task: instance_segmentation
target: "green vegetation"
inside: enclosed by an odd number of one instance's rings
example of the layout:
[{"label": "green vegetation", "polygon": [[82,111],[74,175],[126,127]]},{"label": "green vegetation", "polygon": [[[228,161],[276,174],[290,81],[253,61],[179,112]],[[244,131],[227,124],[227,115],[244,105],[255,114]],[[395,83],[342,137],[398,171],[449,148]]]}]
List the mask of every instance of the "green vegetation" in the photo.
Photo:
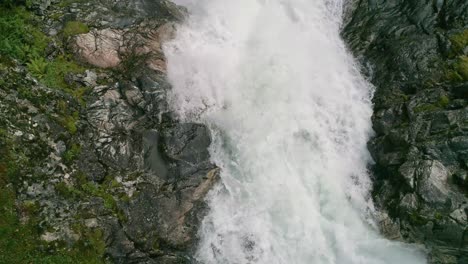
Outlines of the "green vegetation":
[{"label": "green vegetation", "polygon": [[[112,212],[119,220],[123,222],[127,220],[125,216],[122,211],[118,208],[117,201],[113,194],[116,189],[120,188],[122,184],[118,182],[112,177],[107,177],[102,184],[98,184],[87,180],[85,174],[79,173],[74,177],[77,179],[76,184],[77,188],[64,182],[57,183],[55,186],[55,189],[59,195],[65,198],[70,199],[87,199],[90,197],[98,197],[102,199],[104,204],[104,207]],[[129,197],[124,193],[119,194],[115,193],[118,199],[124,201],[128,201]]]},{"label": "green vegetation", "polygon": [[[70,84],[65,81],[67,74],[71,73],[76,74],[84,72],[84,68],[75,62],[73,58],[69,56],[61,55],[50,61],[46,60],[44,52],[50,40],[38,27],[34,26],[35,22],[35,17],[26,11],[24,7],[14,7],[8,8],[4,6],[0,6],[0,37],[0,56],[10,57],[18,60],[22,63],[27,66],[29,71],[45,85],[49,87],[62,90],[80,99],[87,90],[83,88],[79,89],[74,85]],[[63,33],[67,37],[75,34],[84,33],[89,31],[88,27],[82,23],[75,21],[66,23]]]},{"label": "green vegetation", "polygon": [[98,256],[103,256],[105,253],[106,246],[105,242],[103,238],[103,234],[102,230],[98,229],[91,229],[81,224],[77,224],[72,229],[82,237],[86,239],[80,239],[75,246],[76,253],[79,253],[86,261],[85,263],[95,264],[99,263],[103,263],[102,259],[95,257]]},{"label": "green vegetation", "polygon": [[413,225],[420,226],[427,224],[428,220],[417,212],[411,212],[409,215],[409,220]]},{"label": "green vegetation", "polygon": [[27,64],[28,69],[31,73],[39,78],[42,78],[46,73],[48,64],[45,59],[41,57],[36,57],[38,58],[32,58],[30,62],[28,63]]},{"label": "green vegetation", "polygon": [[428,112],[434,111],[446,108],[449,104],[450,103],[450,99],[445,95],[441,95],[436,103],[432,104],[428,103],[419,105],[414,108],[413,110],[415,113]]},{"label": "green vegetation", "polygon": [[445,71],[445,79],[450,82],[454,83],[468,81],[468,57],[465,55],[463,55],[464,51],[468,46],[468,29],[466,29],[460,33],[451,36],[450,39],[452,46],[451,52],[449,56],[452,60]]},{"label": "green vegetation", "polygon": [[465,29],[464,31],[458,34],[452,35],[450,38],[450,40],[452,44],[452,52],[455,54],[461,54],[463,51],[468,45],[468,29]]},{"label": "green vegetation", "polygon": [[117,210],[117,204],[113,196],[107,192],[106,191],[103,187],[98,185],[91,182],[88,182],[82,186],[82,189],[87,193],[93,196],[99,197],[103,199],[104,201],[104,206],[108,209],[115,211]]},{"label": "green vegetation", "polygon": [[[121,186],[121,183],[117,182],[113,177],[108,176],[102,184],[97,184],[92,182],[88,182],[82,185],[81,188],[86,194],[93,196],[102,198],[104,202],[104,206],[108,209],[112,211],[115,216],[121,221],[123,222],[127,221],[126,217],[122,211],[118,208],[116,198],[115,200],[114,196],[110,193]],[[128,201],[129,197],[125,194],[118,195],[118,199],[124,201]]]},{"label": "green vegetation", "polygon": [[34,17],[22,7],[14,7],[8,8],[4,6],[0,6],[0,36],[2,36],[0,40],[0,54],[2,55],[9,56],[24,62],[28,62],[39,57],[43,57],[45,48],[47,47],[49,40],[42,31],[33,25]]},{"label": "green vegetation", "polygon": [[57,193],[61,196],[68,199],[71,199],[80,195],[79,191],[78,191],[72,187],[67,185],[65,182],[58,182],[54,187]]},{"label": "green vegetation", "polygon": [[81,22],[77,21],[70,21],[68,22],[67,22],[63,30],[63,36],[66,38],[76,35],[86,33],[90,32],[89,31],[89,29],[87,25]]},{"label": "green vegetation", "polygon": [[83,2],[83,0],[61,0],[58,4],[58,6],[62,8],[67,7],[69,7],[72,3],[76,3]]},{"label": "green vegetation", "polygon": [[440,95],[439,101],[437,103],[438,106],[443,108],[447,107],[450,102],[450,100],[446,95],[442,95],[441,97]]},{"label": "green vegetation", "polygon": [[72,135],[76,134],[77,130],[77,123],[79,119],[79,113],[76,111],[71,114],[72,115],[68,115],[64,114],[60,119],[59,117],[59,121],[64,128]]},{"label": "green vegetation", "polygon": [[438,105],[434,104],[421,104],[423,105],[419,105],[413,109],[415,113],[428,112],[438,110],[441,108]]},{"label": "green vegetation", "polygon": [[69,164],[76,159],[76,157],[80,154],[81,150],[81,147],[77,144],[72,144],[70,148],[65,152],[63,156],[64,160],[67,164]]},{"label": "green vegetation", "polygon": [[462,56],[458,57],[454,65],[454,68],[460,77],[462,81],[468,81],[468,56]]},{"label": "green vegetation", "polygon": [[[20,173],[20,169],[16,166],[18,158],[15,153],[16,146],[8,138],[7,134],[4,130],[0,130],[0,224],[0,263],[24,263],[47,264],[105,263],[103,258],[105,246],[102,236],[102,231],[89,229],[81,227],[78,233],[81,239],[72,246],[49,244],[41,240],[40,237],[44,230],[39,229],[38,220],[39,205],[33,201],[26,201],[18,205],[16,199],[15,184],[10,184],[16,182]],[[57,184],[55,188],[64,190],[65,186],[62,184]],[[19,215],[26,216],[21,222]]]},{"label": "green vegetation", "polygon": [[60,89],[70,92],[75,88],[71,86],[65,82],[65,78],[67,74],[71,73],[75,73],[75,74],[84,72],[84,68],[73,61],[73,59],[69,57],[63,56],[59,56],[52,61],[48,63],[46,72],[42,79],[41,79],[46,86],[53,88]]},{"label": "green vegetation", "polygon": [[435,212],[434,215],[434,219],[438,220],[442,220],[443,218],[443,214],[439,212]]}]

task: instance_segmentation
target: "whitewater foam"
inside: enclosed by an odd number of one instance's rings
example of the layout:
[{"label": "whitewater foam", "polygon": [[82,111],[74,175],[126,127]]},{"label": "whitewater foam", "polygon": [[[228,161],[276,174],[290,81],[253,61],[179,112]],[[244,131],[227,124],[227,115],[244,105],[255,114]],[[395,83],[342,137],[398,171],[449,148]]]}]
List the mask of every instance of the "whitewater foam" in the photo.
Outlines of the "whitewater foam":
[{"label": "whitewater foam", "polygon": [[200,240],[196,257],[202,263],[238,264],[243,263],[287,264],[322,263],[389,263],[410,264],[425,263],[424,254],[409,245],[388,241],[379,235],[372,218],[374,210],[369,197],[370,182],[366,166],[371,161],[365,145],[372,133],[370,118],[372,114],[372,88],[363,78],[340,37],[341,16],[343,3],[338,0],[198,0],[178,0],[184,2],[191,14],[178,29],[175,39],[165,44],[164,50],[168,61],[168,76],[173,87],[170,97],[170,104],[181,119],[204,123],[210,128],[213,139],[211,150],[212,161],[221,168],[221,183],[210,192],[208,199],[210,210],[199,231]]}]

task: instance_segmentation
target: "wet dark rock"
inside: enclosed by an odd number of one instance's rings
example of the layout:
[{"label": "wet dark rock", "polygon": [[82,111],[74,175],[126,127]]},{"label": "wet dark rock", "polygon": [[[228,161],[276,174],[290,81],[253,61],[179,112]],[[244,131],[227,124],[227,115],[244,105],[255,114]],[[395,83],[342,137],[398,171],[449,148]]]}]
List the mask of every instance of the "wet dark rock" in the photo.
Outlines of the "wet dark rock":
[{"label": "wet dark rock", "polygon": [[[0,77],[9,85],[0,85],[0,136],[6,135],[11,148],[25,151],[12,160],[17,164],[18,181],[15,185],[18,205],[32,200],[38,207],[38,220],[42,239],[54,247],[53,243],[66,247],[89,242],[89,236],[102,238],[104,258],[114,263],[192,263],[191,252],[196,241],[197,228],[206,211],[204,198],[218,178],[218,170],[210,161],[208,149],[212,139],[208,130],[204,125],[179,122],[171,112],[166,99],[170,86],[165,77],[165,62],[160,43],[172,35],[174,22],[182,19],[185,11],[168,1],[139,0],[125,1],[37,1],[28,7],[44,21],[43,28],[52,39],[47,52],[49,61],[61,56],[71,59],[78,58],[77,63],[84,69],[80,73],[68,72],[61,81],[68,87],[47,87],[32,76],[27,67],[15,61],[6,67],[0,59]],[[80,32],[66,37],[62,35],[63,27],[71,21],[78,25],[89,27],[89,32]],[[88,54],[85,49],[95,40],[97,49]],[[56,249],[66,251],[65,247]]]},{"label": "wet dark rock", "polygon": [[[430,251],[429,263],[466,263],[468,258],[466,207],[468,203],[466,181],[468,157],[466,147],[468,111],[467,82],[459,63],[467,54],[468,2],[461,0],[435,1],[389,1],[359,0],[350,9],[343,32],[343,36],[362,65],[367,66],[363,69],[375,87],[373,124],[376,135],[369,143],[369,148],[376,163],[373,168],[374,180],[374,199],[378,207],[389,214],[381,228],[389,237],[399,239],[398,232],[403,240],[425,244]],[[387,227],[397,226],[398,231]],[[393,220],[394,226],[388,223]]]}]

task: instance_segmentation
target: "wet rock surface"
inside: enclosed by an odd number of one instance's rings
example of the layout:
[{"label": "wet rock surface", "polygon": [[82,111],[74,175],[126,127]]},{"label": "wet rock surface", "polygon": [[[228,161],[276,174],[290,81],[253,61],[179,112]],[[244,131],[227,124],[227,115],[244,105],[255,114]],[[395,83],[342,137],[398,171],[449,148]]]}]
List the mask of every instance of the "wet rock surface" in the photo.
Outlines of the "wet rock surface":
[{"label": "wet rock surface", "polygon": [[364,70],[375,87],[373,125],[376,134],[368,145],[375,162],[373,167],[374,187],[373,195],[378,207],[389,215],[382,221],[382,229],[388,237],[426,245],[430,252],[429,263],[468,263],[468,224],[466,218],[468,211],[468,183],[466,178],[468,167],[468,107],[468,2],[455,0],[439,1],[388,1],[363,0],[355,2],[343,31],[344,38],[363,66]]},{"label": "wet rock surface", "polygon": [[[52,63],[62,57],[76,61],[81,71],[66,73],[63,82],[67,89],[50,87],[30,72],[31,67],[20,62],[1,57],[0,114],[0,143],[9,152],[8,160],[0,159],[0,173],[10,176],[5,188],[13,188],[16,193],[16,204],[34,204],[34,215],[27,212],[18,213],[24,222],[33,217],[39,224],[39,234],[50,252],[58,252],[64,248],[78,245],[99,248],[103,262],[122,263],[191,263],[190,253],[196,239],[197,227],[205,211],[204,197],[218,177],[218,170],[209,160],[208,148],[211,142],[209,131],[203,125],[178,122],[168,108],[165,96],[170,88],[165,76],[165,64],[160,43],[172,34],[173,23],[182,18],[184,10],[167,1],[134,0],[130,1],[35,1],[28,7],[42,23],[50,41],[47,63]],[[8,164],[16,164],[13,173]]]}]

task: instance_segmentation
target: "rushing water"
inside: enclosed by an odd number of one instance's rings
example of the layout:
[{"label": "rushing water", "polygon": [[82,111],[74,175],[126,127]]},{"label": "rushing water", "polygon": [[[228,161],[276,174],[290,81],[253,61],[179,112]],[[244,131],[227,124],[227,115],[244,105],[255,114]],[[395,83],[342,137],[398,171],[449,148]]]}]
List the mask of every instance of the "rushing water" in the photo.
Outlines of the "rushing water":
[{"label": "rushing water", "polygon": [[372,220],[373,208],[369,198],[370,180],[365,166],[371,161],[365,145],[371,135],[372,89],[362,77],[339,35],[343,2],[335,0],[178,0],[188,7],[191,16],[178,29],[175,39],[164,46],[168,61],[168,74],[173,87],[171,104],[182,119],[205,123],[211,130],[213,138],[211,149],[212,160],[222,169],[221,182],[208,196],[210,211],[199,230],[200,240],[196,256],[201,263],[237,264],[250,263],[275,264],[315,264],[330,263],[347,264],[358,263],[373,264],[386,263],[411,264],[426,263],[423,254],[406,244],[388,241],[379,235]]}]

